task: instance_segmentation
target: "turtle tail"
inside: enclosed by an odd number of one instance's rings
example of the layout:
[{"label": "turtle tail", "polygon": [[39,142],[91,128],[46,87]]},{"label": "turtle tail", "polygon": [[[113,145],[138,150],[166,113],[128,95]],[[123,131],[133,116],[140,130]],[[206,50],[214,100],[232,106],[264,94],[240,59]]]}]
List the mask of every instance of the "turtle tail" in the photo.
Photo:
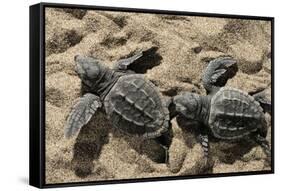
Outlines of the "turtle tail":
[{"label": "turtle tail", "polygon": [[271,150],[269,144],[269,142],[265,139],[266,138],[258,134],[256,136],[255,134],[255,138],[254,136],[256,143],[257,143],[261,146],[264,152],[267,156],[267,158],[269,158],[270,160],[271,156]]}]

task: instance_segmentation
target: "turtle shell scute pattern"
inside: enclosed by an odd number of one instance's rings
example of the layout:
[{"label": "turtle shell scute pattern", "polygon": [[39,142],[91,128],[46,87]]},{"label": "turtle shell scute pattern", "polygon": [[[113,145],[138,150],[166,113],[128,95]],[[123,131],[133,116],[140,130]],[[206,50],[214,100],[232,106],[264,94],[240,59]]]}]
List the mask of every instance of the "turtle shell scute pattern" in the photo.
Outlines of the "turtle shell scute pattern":
[{"label": "turtle shell scute pattern", "polygon": [[156,87],[150,81],[146,80],[143,75],[139,74],[131,74],[120,77],[109,93],[106,97],[104,101],[106,112],[108,116],[112,121],[114,126],[119,129],[126,133],[131,134],[142,136],[146,138],[154,138],[160,136],[164,132],[168,130],[169,124],[169,111]]},{"label": "turtle shell scute pattern", "polygon": [[264,114],[262,109],[257,101],[255,101],[253,97],[242,91],[237,89],[226,87],[222,87],[212,98],[210,108],[209,125],[215,137],[223,139],[234,139],[241,138],[248,135],[253,132],[257,131],[258,129],[267,128]]}]

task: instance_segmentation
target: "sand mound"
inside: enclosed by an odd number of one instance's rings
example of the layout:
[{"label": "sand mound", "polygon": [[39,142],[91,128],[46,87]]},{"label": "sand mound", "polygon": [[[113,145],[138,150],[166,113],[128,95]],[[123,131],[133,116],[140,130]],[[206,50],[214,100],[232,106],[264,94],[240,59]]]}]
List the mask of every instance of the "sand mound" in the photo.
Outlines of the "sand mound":
[{"label": "sand mound", "polygon": [[[239,71],[235,77],[226,84],[252,93],[268,87],[268,95],[270,99],[271,68],[270,51],[270,23],[265,21],[257,21],[233,19],[222,19],[199,17],[185,17],[150,14],[126,13],[78,10],[74,9],[59,9],[47,8],[46,13],[46,173],[46,183],[55,183],[150,177],[185,175],[211,172],[215,173],[249,171],[269,169],[265,162],[265,157],[259,147],[252,143],[245,143],[237,144],[231,143],[211,142],[211,151],[214,161],[214,167],[206,171],[201,163],[203,157],[202,150],[191,127],[196,127],[196,125],[186,125],[186,128],[179,128],[179,120],[172,120],[174,136],[170,150],[170,167],[158,162],[164,159],[165,151],[156,144],[154,140],[142,140],[138,138],[127,136],[110,126],[102,113],[98,113],[87,126],[83,128],[76,140],[65,140],[63,136],[65,120],[74,101],[80,95],[81,83],[74,71],[74,56],[79,54],[97,57],[105,62],[110,67],[114,61],[134,53],[139,50],[150,50],[148,59],[143,62],[147,64],[148,69],[144,70],[140,66],[136,69],[145,74],[147,78],[157,85],[163,94],[167,96],[173,96],[184,90],[205,94],[201,79],[202,70],[206,67],[206,62],[221,55],[230,55],[238,59]],[[267,114],[267,119],[270,125],[271,116]],[[271,139],[269,130],[267,139]]]}]

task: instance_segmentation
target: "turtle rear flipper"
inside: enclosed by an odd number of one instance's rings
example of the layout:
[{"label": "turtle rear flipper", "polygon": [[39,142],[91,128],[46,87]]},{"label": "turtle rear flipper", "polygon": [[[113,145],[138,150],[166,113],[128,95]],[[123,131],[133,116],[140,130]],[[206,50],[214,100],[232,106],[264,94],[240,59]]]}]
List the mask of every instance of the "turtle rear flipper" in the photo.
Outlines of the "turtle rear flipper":
[{"label": "turtle rear flipper", "polygon": [[211,92],[216,91],[221,87],[222,87],[227,83],[228,79],[232,78],[236,73],[238,70],[237,63],[233,58],[229,57],[219,57],[209,62],[209,63],[205,71],[202,79],[204,88],[206,89],[208,93]]},{"label": "turtle rear flipper", "polygon": [[101,102],[99,97],[93,94],[87,93],[82,97],[78,99],[76,104],[73,107],[67,119],[67,122],[65,128],[65,137],[68,138],[72,137],[75,134],[82,128],[82,126],[86,125],[94,114],[98,108],[102,106]]},{"label": "turtle rear flipper", "polygon": [[262,92],[257,93],[253,95],[252,95],[257,102],[259,102],[264,111],[265,112],[269,112],[267,113],[271,114],[271,102],[266,96],[265,91],[260,91]]},{"label": "turtle rear flipper", "polygon": [[267,157],[267,158],[271,158],[271,152],[270,147],[268,142],[265,138],[258,134],[254,135],[254,138],[255,142],[261,146],[263,150]]}]

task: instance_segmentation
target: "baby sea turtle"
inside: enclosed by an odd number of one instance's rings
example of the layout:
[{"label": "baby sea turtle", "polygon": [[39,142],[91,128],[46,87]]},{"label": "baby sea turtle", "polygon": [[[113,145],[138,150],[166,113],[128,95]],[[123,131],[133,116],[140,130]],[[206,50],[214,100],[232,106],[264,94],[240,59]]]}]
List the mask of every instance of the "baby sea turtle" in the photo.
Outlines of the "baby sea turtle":
[{"label": "baby sea turtle", "polygon": [[[268,141],[265,139],[267,134],[267,124],[265,118],[264,112],[270,112],[271,108],[271,103],[264,96],[264,94],[260,93],[252,96],[247,93],[240,90],[229,87],[224,87],[228,80],[234,76],[238,70],[236,61],[230,57],[220,57],[210,62],[207,67],[202,78],[203,85],[207,92],[207,96],[203,96],[193,93],[185,92],[174,97],[174,102],[176,106],[176,111],[186,118],[192,120],[198,121],[202,126],[201,132],[199,137],[206,157],[208,158],[208,151],[209,147],[208,138],[208,133],[203,132],[210,132],[216,138],[223,140],[237,140],[248,137],[253,138],[263,149],[267,156],[270,156],[270,150]],[[207,131],[204,127],[208,127]]]},{"label": "baby sea turtle", "polygon": [[142,74],[137,74],[127,68],[132,64],[143,56],[143,52],[140,52],[129,58],[119,60],[112,70],[101,63],[103,62],[95,58],[77,55],[74,59],[76,63],[75,71],[81,79],[88,92],[78,99],[72,109],[67,119],[65,130],[65,137],[69,138],[77,133],[82,127],[88,123],[97,110],[99,108],[103,108],[108,118],[112,125],[125,133],[151,139],[155,138],[166,150],[170,143],[168,140],[170,125],[170,119],[168,107],[168,100],[165,101],[154,84],[148,80],[146,80]]}]

